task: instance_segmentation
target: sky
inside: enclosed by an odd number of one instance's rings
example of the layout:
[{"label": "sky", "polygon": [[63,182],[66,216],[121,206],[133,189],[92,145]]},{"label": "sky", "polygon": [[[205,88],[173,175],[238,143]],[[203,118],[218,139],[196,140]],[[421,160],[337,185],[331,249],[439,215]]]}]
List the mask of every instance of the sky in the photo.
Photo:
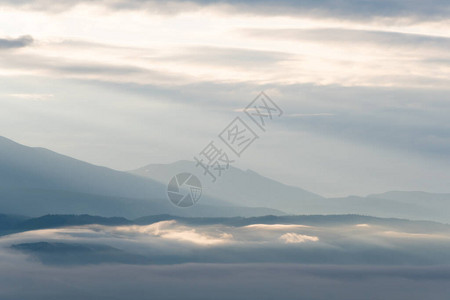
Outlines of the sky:
[{"label": "sky", "polygon": [[44,147],[95,164],[122,170],[132,170],[151,163],[169,163],[183,159],[191,159],[222,131],[263,90],[285,113],[271,122],[266,132],[259,132],[260,137],[236,162],[237,167],[248,168],[271,178],[327,196],[363,195],[391,190],[420,190],[432,192],[449,192],[450,114],[450,2],[442,0],[428,1],[411,0],[353,1],[249,1],[183,1],[111,0],[95,1],[1,0],[0,10],[0,135],[29,146]]}]

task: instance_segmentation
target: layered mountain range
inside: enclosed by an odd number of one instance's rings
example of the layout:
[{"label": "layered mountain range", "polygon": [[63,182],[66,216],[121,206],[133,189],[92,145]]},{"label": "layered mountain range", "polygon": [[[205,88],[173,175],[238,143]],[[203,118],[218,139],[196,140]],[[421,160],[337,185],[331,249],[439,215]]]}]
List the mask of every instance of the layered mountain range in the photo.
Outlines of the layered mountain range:
[{"label": "layered mountain range", "polygon": [[[170,164],[151,164],[136,170],[125,172],[94,165],[41,148],[27,147],[0,136],[0,213],[35,217],[48,214],[90,214],[108,217],[116,216],[130,218],[135,218],[151,215],[168,214],[187,217],[223,217],[240,216],[244,217],[270,215],[319,214],[353,214],[435,221],[446,223],[450,222],[450,194],[437,194],[421,192],[390,192],[366,196],[351,196],[343,198],[326,198],[298,187],[286,185],[275,180],[263,176],[251,170],[242,170],[231,166],[217,182],[213,183],[202,175],[202,168],[197,168],[194,162],[180,161]],[[198,204],[188,208],[177,208],[167,200],[167,183],[175,174],[187,172],[197,175],[202,181],[203,195]]]}]

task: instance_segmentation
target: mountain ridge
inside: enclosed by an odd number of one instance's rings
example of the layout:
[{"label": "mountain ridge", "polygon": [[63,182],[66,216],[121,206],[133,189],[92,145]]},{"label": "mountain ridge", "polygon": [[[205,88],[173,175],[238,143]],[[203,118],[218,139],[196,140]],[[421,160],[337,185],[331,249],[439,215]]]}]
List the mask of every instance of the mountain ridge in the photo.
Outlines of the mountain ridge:
[{"label": "mountain ridge", "polygon": [[[43,148],[35,148],[24,146],[0,136],[0,213],[38,216],[50,213],[55,214],[95,214],[107,217],[118,216],[133,218],[158,214],[177,214],[188,217],[211,217],[250,216],[294,214],[306,215],[317,214],[359,214],[391,218],[423,219],[441,222],[450,223],[450,194],[437,194],[425,192],[407,192],[395,191],[365,196],[353,196],[338,198],[326,198],[297,187],[281,183],[250,170],[245,171],[231,167],[215,185],[204,179],[201,168],[196,168],[194,162],[180,161],[170,164],[151,164],[130,172],[118,171],[80,161]],[[202,179],[203,195],[199,202],[192,207],[184,209],[177,208],[168,201],[166,193],[166,185],[170,178],[181,172],[191,172]]]},{"label": "mountain ridge", "polygon": [[149,178],[145,178],[124,172],[90,164],[52,151],[44,148],[35,148],[22,145],[3,137],[0,140],[0,212],[15,214],[24,214],[36,216],[48,213],[80,213],[103,214],[107,216],[122,215],[120,216],[135,217],[158,213],[172,213],[176,212],[189,216],[209,215],[218,216],[241,215],[245,216],[267,214],[284,214],[280,210],[261,207],[246,207],[233,205],[223,200],[205,197],[205,202],[190,208],[180,210],[167,201],[166,185]]}]

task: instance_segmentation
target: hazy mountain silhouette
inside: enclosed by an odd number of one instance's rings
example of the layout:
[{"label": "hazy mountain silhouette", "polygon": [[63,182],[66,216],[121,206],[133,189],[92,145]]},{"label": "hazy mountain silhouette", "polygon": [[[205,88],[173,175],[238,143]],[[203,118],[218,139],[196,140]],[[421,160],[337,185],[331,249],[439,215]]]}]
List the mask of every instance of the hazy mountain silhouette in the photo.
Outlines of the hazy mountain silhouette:
[{"label": "hazy mountain silhouette", "polygon": [[354,196],[343,198],[330,199],[328,206],[331,212],[336,213],[347,213],[364,214],[376,216],[388,217],[405,218],[419,220],[431,220],[439,222],[450,223],[450,194],[437,194],[421,192],[389,192],[381,194],[371,195],[365,197],[360,197]]},{"label": "hazy mountain silhouette", "polygon": [[394,218],[403,218],[421,220],[431,220],[446,223],[450,222],[450,194],[436,194],[420,192],[392,192],[364,197],[354,196],[339,198],[325,198],[297,187],[285,185],[249,170],[245,171],[232,167],[215,183],[210,182],[207,177],[202,176],[202,169],[196,167],[194,162],[186,161],[179,161],[171,164],[152,164],[130,172],[130,173],[164,182],[173,174],[181,172],[191,172],[206,180],[201,181],[205,185],[204,193],[218,199],[228,200],[233,203],[248,206],[264,206],[284,211],[290,214],[355,214]]},{"label": "hazy mountain silhouette", "polygon": [[183,172],[188,172],[196,175],[202,179],[203,193],[217,199],[228,201],[236,205],[241,205],[255,207],[268,207],[291,213],[304,213],[304,207],[306,203],[318,203],[317,200],[325,199],[319,195],[312,193],[297,187],[289,186],[263,176],[250,170],[244,171],[234,167],[230,167],[214,184],[208,177],[203,175],[203,169],[196,167],[195,162],[185,161],[179,161],[171,164],[151,164],[139,169],[130,172],[130,173],[153,179],[160,182],[167,182],[175,174]]},{"label": "hazy mountain silhouette", "polygon": [[60,227],[69,226],[76,226],[92,224],[115,226],[126,225],[134,224],[133,222],[122,217],[113,217],[107,218],[98,216],[84,215],[47,215],[41,217],[28,219],[21,222],[16,225],[16,228],[23,230],[34,230],[39,229]]},{"label": "hazy mountain silhouette", "polygon": [[28,217],[21,216],[11,215],[0,214],[0,230],[6,230],[10,229],[15,228],[22,222],[28,219]]},{"label": "hazy mountain silhouette", "polygon": [[161,214],[166,213],[190,216],[250,216],[270,214],[283,214],[275,209],[240,207],[224,201],[205,196],[202,200],[205,202],[188,209],[180,209],[174,206],[167,200],[166,191],[166,185],[151,179],[90,164],[41,148],[35,148],[23,146],[8,139],[0,137],[0,212],[10,214],[20,214],[32,216],[40,216],[46,214],[93,214],[105,216],[122,216],[134,218],[151,214]]},{"label": "hazy mountain silhouette", "polygon": [[[285,213],[306,215],[317,214],[356,214],[383,217],[450,222],[450,194],[436,194],[420,192],[391,192],[363,197],[353,196],[341,198],[325,198],[297,187],[289,186],[263,176],[249,170],[245,171],[232,167],[215,183],[211,182],[193,162],[181,161],[170,164],[153,164],[131,172],[122,172],[86,163],[45,149],[26,147],[0,136],[0,212],[6,214],[26,215],[34,217],[50,214],[86,214],[99,215],[107,217],[118,216],[134,218],[150,215],[166,214],[190,217],[214,217],[280,215]],[[170,178],[181,172],[188,172],[198,175],[203,184],[203,195],[198,204],[190,208],[182,209],[175,207],[167,200],[166,185]]]},{"label": "hazy mountain silhouette", "polygon": [[0,188],[18,188],[58,190],[118,197],[123,197],[147,199],[165,197],[163,185],[150,179],[139,178],[130,174],[86,163],[51,151],[43,148],[35,148],[23,146],[0,136]]}]

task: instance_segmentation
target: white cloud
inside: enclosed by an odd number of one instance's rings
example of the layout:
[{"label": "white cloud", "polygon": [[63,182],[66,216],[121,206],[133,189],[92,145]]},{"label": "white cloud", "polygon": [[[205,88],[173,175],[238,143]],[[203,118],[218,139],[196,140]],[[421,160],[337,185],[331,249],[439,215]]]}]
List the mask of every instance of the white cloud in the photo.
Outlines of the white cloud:
[{"label": "white cloud", "polygon": [[319,241],[319,238],[315,236],[310,236],[301,234],[293,233],[285,233],[287,234],[283,234],[280,238],[280,240],[284,241],[284,243],[288,244],[292,244],[308,242],[308,241],[315,242]]},{"label": "white cloud", "polygon": [[53,98],[55,96],[52,94],[8,94],[7,96],[20,99],[29,100],[39,100],[37,101],[44,100],[48,100]]},{"label": "white cloud", "polygon": [[[136,226],[138,225],[114,227],[113,232],[117,233],[134,234],[139,234],[144,238],[148,236],[151,236],[169,240],[177,241],[183,243],[190,243],[202,246],[209,246],[229,243],[233,241],[233,235],[225,232],[220,232],[202,231],[201,228],[194,228],[177,224],[177,222],[173,220],[169,221],[164,221],[145,226]],[[101,227],[105,230],[111,230],[107,227]]]},{"label": "white cloud", "polygon": [[362,228],[367,228],[371,226],[368,224],[358,224],[354,226]]}]

